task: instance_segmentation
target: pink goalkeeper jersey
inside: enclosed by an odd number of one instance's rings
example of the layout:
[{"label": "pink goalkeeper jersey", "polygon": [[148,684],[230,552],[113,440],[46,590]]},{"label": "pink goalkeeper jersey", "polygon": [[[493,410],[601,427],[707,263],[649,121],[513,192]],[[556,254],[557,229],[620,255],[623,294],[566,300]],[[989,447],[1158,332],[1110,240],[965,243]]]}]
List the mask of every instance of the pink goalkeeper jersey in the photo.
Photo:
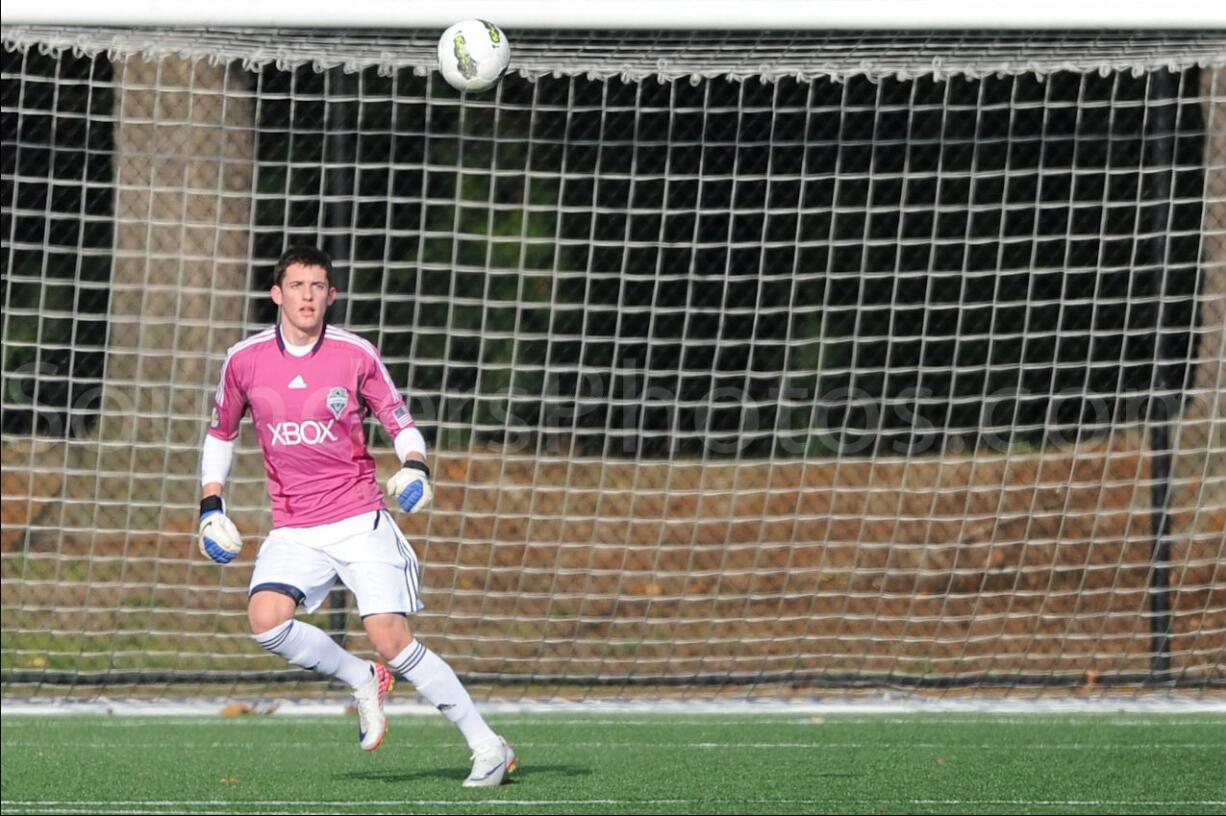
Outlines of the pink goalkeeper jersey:
[{"label": "pink goalkeeper jersey", "polygon": [[237,438],[240,419],[249,407],[262,447],[275,527],[306,527],[325,524],[383,507],[383,497],[375,478],[375,463],[366,448],[363,429],[364,418],[372,411],[392,438],[415,424],[373,345],[359,336],[328,325],[309,354],[298,358],[287,352],[278,324],[235,344],[227,352],[215,398],[209,434],[225,442]]}]

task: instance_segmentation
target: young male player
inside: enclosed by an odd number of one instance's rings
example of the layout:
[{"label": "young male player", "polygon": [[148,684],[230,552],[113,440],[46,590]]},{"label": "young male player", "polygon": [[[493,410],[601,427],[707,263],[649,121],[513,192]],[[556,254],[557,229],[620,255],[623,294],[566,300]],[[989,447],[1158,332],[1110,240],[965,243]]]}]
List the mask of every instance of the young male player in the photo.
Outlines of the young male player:
[{"label": "young male player", "polygon": [[335,299],[330,256],[312,247],[287,249],[275,267],[271,298],[281,308],[278,323],[231,346],[226,356],[203,449],[199,550],[217,563],[229,563],[243,546],[221,498],[242,416],[249,409],[261,443],[273,514],[273,528],[261,546],[250,583],[248,617],[256,643],[294,664],[351,685],[358,707],[360,748],[372,751],[379,747],[388,728],[382,705],[395,680],[384,665],[363,660],[343,649],[317,627],[294,619],[296,608],[317,609],[338,577],[354,593],[366,633],[386,663],[459,728],[473,753],[473,766],[465,787],[498,786],[517,762],[510,745],[488,727],[450,666],[412,636],[406,617],[420,610],[420,568],[413,551],[386,509],[375,479],[375,464],[364,443],[363,420],[372,412],[392,437],[402,468],[388,481],[387,491],[407,513],[422,510],[432,499],[425,443],[373,344],[325,322],[325,312]]}]

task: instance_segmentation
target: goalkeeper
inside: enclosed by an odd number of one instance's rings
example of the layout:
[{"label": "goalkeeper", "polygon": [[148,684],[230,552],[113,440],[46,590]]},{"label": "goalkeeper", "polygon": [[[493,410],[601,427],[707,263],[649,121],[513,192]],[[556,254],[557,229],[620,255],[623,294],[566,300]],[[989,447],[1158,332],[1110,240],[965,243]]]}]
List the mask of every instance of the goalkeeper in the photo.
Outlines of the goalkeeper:
[{"label": "goalkeeper", "polygon": [[[224,362],[203,450],[199,545],[202,554],[220,564],[231,562],[243,547],[238,531],[227,515],[222,497],[242,416],[249,409],[263,452],[274,525],[259,551],[250,583],[248,616],[255,642],[293,664],[339,680],[352,687],[359,714],[359,747],[372,751],[380,746],[388,726],[382,705],[398,674],[459,728],[473,753],[473,766],[465,787],[497,786],[516,765],[512,748],[486,724],[449,664],[413,637],[406,617],[420,610],[420,568],[413,550],[386,509],[364,438],[363,421],[372,412],[393,438],[401,469],[388,481],[387,492],[405,513],[419,512],[433,497],[424,441],[373,344],[325,322],[326,309],[336,298],[329,255],[312,247],[294,247],[285,252],[276,265],[270,297],[281,308],[278,322],[230,347]],[[297,608],[317,609],[338,578],[354,593],[369,640],[391,668],[353,656],[315,626],[294,619]]]}]

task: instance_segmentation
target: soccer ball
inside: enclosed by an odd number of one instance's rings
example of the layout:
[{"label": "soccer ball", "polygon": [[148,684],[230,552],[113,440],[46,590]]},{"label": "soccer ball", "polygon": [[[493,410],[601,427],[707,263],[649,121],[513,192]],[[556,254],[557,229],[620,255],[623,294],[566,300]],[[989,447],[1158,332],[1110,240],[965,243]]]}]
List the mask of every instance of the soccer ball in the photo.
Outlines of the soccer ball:
[{"label": "soccer ball", "polygon": [[506,71],[510,58],[510,46],[504,33],[493,23],[477,19],[470,19],[453,24],[441,35],[438,45],[438,60],[439,68],[445,79],[451,86],[461,91],[482,91],[493,87]]}]

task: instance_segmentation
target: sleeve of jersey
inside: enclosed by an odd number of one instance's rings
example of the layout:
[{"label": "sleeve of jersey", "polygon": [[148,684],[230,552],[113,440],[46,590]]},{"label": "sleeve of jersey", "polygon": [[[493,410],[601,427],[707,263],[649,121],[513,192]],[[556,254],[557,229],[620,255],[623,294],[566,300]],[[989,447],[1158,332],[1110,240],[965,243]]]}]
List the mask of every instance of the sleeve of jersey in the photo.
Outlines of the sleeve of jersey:
[{"label": "sleeve of jersey", "polygon": [[370,357],[368,365],[368,369],[361,385],[361,396],[392,439],[396,439],[404,430],[415,427],[415,423],[401,394],[397,391],[385,366],[380,359]]},{"label": "sleeve of jersey", "polygon": [[236,362],[234,353],[229,353],[223,365],[219,384],[215,393],[209,426],[208,435],[223,441],[231,441],[238,437],[239,425],[247,406],[245,392],[241,385],[239,367]]}]

